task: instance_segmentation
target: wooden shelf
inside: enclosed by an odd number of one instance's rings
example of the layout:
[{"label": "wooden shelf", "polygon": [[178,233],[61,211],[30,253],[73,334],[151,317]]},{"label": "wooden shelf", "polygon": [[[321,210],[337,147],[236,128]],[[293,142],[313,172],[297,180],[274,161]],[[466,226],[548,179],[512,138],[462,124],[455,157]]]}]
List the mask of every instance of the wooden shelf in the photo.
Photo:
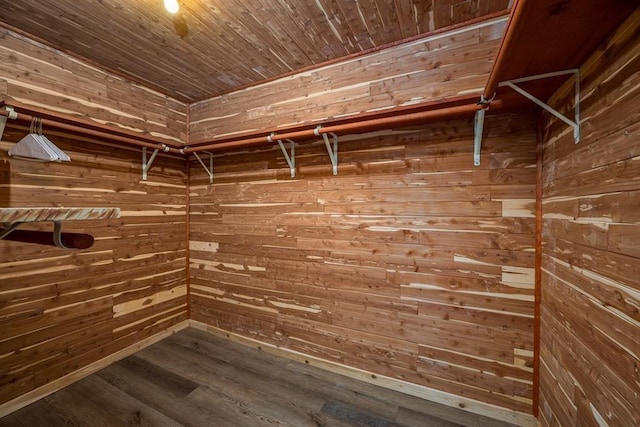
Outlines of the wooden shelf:
[{"label": "wooden shelf", "polygon": [[120,217],[120,208],[93,207],[89,208],[40,207],[25,207],[23,208],[0,208],[0,223],[14,223],[54,221],[55,222],[77,220],[111,219]]}]

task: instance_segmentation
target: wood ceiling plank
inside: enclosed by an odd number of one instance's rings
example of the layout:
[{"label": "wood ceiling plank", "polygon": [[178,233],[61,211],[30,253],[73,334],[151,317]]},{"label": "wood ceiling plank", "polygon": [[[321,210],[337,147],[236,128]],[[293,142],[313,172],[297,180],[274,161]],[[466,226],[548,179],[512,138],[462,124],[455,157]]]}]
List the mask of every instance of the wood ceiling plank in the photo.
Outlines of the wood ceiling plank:
[{"label": "wood ceiling plank", "polygon": [[[101,9],[88,9],[84,1],[73,6],[58,2],[56,7],[46,8],[32,8],[24,4],[22,9],[15,9],[17,13],[30,16],[35,25],[42,26],[42,22],[55,22],[60,25],[48,27],[43,35],[46,41],[59,46],[66,50],[73,43],[83,46],[83,48],[100,55],[100,60],[110,62],[113,69],[133,68],[129,73],[141,76],[150,73],[149,67],[155,67],[155,73],[163,77],[152,82],[147,79],[147,83],[153,83],[161,87],[165,93],[169,88],[161,80],[172,80],[172,74],[183,74],[182,78],[187,80],[188,76],[175,70],[166,71],[165,67],[148,62],[140,63],[140,58],[146,54],[146,50],[139,47],[136,52],[132,52],[131,46],[145,46],[151,41],[155,47],[157,40],[141,36],[138,31],[123,27],[119,24],[120,20],[103,21],[97,20],[90,26],[79,26],[75,22],[88,21],[97,15],[104,15],[108,13]],[[74,33],[73,40],[65,35]],[[102,37],[107,33],[110,37]],[[198,88],[199,92],[204,88]]]},{"label": "wood ceiling plank", "polygon": [[434,2],[434,24],[435,28],[440,28],[445,27],[451,25],[451,14],[452,6],[455,0],[438,0]]},{"label": "wood ceiling plank", "polygon": [[[261,24],[261,17],[245,5],[246,1],[240,1],[232,4],[220,3],[217,8],[220,17],[227,26],[226,37],[229,42],[227,52],[221,52],[221,58],[225,59],[225,68],[230,76],[235,74],[239,85],[249,83],[249,79],[241,79],[238,70],[243,68],[254,78],[261,79],[261,75],[270,77],[291,71],[289,64],[293,58],[280,53],[280,60],[271,46],[279,45],[276,35]],[[240,36],[242,44],[234,46],[234,41]],[[232,85],[228,84],[225,90],[231,89]],[[216,41],[211,39],[210,44],[215,45]],[[236,59],[243,59],[230,61],[236,55]]]},{"label": "wood ceiling plank", "polygon": [[[28,34],[51,46],[90,62],[102,68],[185,102],[197,101],[341,58],[436,29],[464,19],[475,18],[504,9],[509,0],[448,0],[436,2],[432,0],[232,0],[221,2],[210,2],[202,0],[185,0],[177,18],[167,14],[158,0],[79,2],[71,0],[44,1],[30,0],[15,2],[0,0],[0,23]],[[174,20],[180,20],[189,32],[183,38],[176,34]]]},{"label": "wood ceiling plank", "polygon": [[354,36],[354,40],[357,42],[357,46],[364,50],[372,48],[376,46],[371,36],[365,23],[361,17],[356,2],[349,2],[339,1],[338,5],[347,25]]},{"label": "wood ceiling plank", "polygon": [[316,48],[320,50],[329,58],[341,57],[358,51],[358,47],[354,43],[355,38],[349,28],[346,24],[346,20],[341,11],[336,0],[300,0],[297,2],[306,13],[307,19],[304,31],[309,33],[313,39],[322,40],[322,45],[315,43]]},{"label": "wood ceiling plank", "polygon": [[401,33],[402,38],[407,38],[419,33],[419,24],[416,19],[415,10],[415,5],[413,1],[399,0],[394,0],[394,7],[397,15],[399,30]]},{"label": "wood ceiling plank", "polygon": [[414,10],[416,21],[419,26],[419,33],[425,33],[430,32],[435,30],[436,28],[434,20],[434,0],[429,0],[427,1],[422,1],[414,2]]},{"label": "wood ceiling plank", "polygon": [[[332,57],[333,51],[329,46],[332,44],[336,45],[339,41],[331,31],[328,20],[321,24],[317,30],[308,28],[312,20],[312,15],[321,15],[315,8],[310,10],[281,0],[277,2],[278,8],[272,12],[279,18],[278,22],[285,30],[287,37],[301,50],[305,53],[307,64],[323,62]],[[271,4],[269,0],[262,3]],[[347,53],[342,49],[343,54]]]},{"label": "wood ceiling plank", "polygon": [[310,48],[319,52],[323,62],[337,57],[341,57],[358,51],[356,47],[352,45],[348,34],[344,34],[344,28],[339,15],[340,12],[336,5],[334,0],[300,0],[301,8],[304,12],[305,16],[305,22],[298,22],[299,29],[306,37],[310,44]]},{"label": "wood ceiling plank", "polygon": [[375,0],[374,3],[378,12],[378,16],[382,24],[381,30],[385,37],[385,40],[390,34],[392,38],[398,40],[402,39],[403,37],[399,22],[398,13],[397,13],[394,0]]},{"label": "wood ceiling plank", "polygon": [[355,12],[359,16],[365,27],[375,46],[379,46],[383,44],[383,37],[384,33],[383,28],[383,24],[380,13],[376,4],[375,0],[371,2],[365,1],[360,1],[356,0],[355,5]]},{"label": "wood ceiling plank", "polygon": [[261,5],[262,15],[260,20],[261,24],[265,26],[277,41],[277,48],[271,47],[272,51],[276,52],[279,57],[288,58],[285,62],[289,71],[302,68],[315,63],[325,61],[327,58],[319,53],[311,40],[307,38],[306,33],[303,28],[298,27],[295,16],[291,14],[290,10],[280,7],[281,5],[270,1],[252,0],[255,3]]},{"label": "wood ceiling plank", "polygon": [[511,1],[509,0],[489,0],[485,1],[478,1],[477,9],[480,16],[492,13],[496,11],[508,9]]},{"label": "wood ceiling plank", "polygon": [[477,14],[477,0],[466,0],[465,1],[461,1],[452,4],[451,9],[451,23],[462,21],[470,19]]}]

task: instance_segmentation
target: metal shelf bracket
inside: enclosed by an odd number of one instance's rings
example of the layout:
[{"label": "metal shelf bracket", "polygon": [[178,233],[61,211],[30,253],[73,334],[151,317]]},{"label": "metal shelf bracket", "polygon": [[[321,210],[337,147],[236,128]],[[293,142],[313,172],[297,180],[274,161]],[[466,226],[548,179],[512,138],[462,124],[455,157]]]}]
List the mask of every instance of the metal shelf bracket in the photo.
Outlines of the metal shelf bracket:
[{"label": "metal shelf bracket", "polygon": [[0,240],[3,239],[16,229],[23,223],[21,222],[15,222],[11,223],[7,223],[3,224],[4,228],[0,230]]},{"label": "metal shelf bracket", "polygon": [[[60,248],[65,249],[74,249],[68,247],[63,243],[62,238],[62,221],[53,221],[54,227],[52,238],[54,245]],[[3,239],[8,236],[21,225],[24,223],[22,222],[16,222],[4,224],[5,228],[0,229],[0,239]]]},{"label": "metal shelf bracket", "polygon": [[154,149],[154,150],[148,161],[147,160],[147,147],[143,147],[142,150],[142,178],[143,180],[147,180],[148,174],[148,170],[149,170],[159,151],[159,149]]},{"label": "metal shelf bracket", "polygon": [[333,139],[333,147],[330,142],[327,133],[323,133],[322,136],[324,140],[326,148],[332,164],[333,175],[337,175],[338,171],[338,136],[334,133],[330,133]]},{"label": "metal shelf bracket", "polygon": [[486,109],[482,108],[476,111],[474,121],[474,166],[480,166],[480,155],[482,140],[484,124]]},{"label": "metal shelf bracket", "polygon": [[294,178],[296,174],[295,155],[295,143],[293,140],[287,139],[285,141],[290,142],[290,153],[288,152],[283,143],[282,140],[277,140],[277,141],[290,169],[291,178]]},{"label": "metal shelf bracket", "polygon": [[[151,155],[147,162],[147,147],[142,147],[142,179],[147,181],[148,172],[160,149],[156,148]],[[164,152],[168,152],[171,150],[170,147],[165,144],[162,144],[161,147]]]},{"label": "metal shelf bracket", "polygon": [[63,249],[71,249],[69,248],[63,244],[62,239],[61,233],[62,227],[62,222],[58,221],[54,221],[53,241],[54,241],[55,246],[56,246]]},{"label": "metal shelf bracket", "polygon": [[[290,169],[290,173],[292,178],[296,177],[295,176],[295,142],[290,139],[286,139],[284,140],[290,143],[291,151],[289,155],[281,140],[277,138],[277,142],[285,158]],[[277,135],[273,132],[267,136],[267,142],[274,143],[274,137]]]},{"label": "metal shelf bracket", "polygon": [[[498,83],[500,87],[508,86],[537,105],[544,109],[573,128],[574,143],[580,143],[580,78],[578,69],[567,70],[542,74],[523,78],[506,81]],[[575,108],[574,121],[568,118],[559,112],[517,85],[519,83],[535,80],[559,76],[569,74],[574,74]]]},{"label": "metal shelf bracket", "polygon": [[209,166],[207,167],[197,152],[193,152],[194,155],[201,165],[205,170],[209,176],[209,182],[213,184],[213,176],[214,178],[213,169],[213,154],[209,152],[207,152],[209,155]]},{"label": "metal shelf bracket", "polygon": [[2,139],[7,121],[9,119],[15,120],[17,118],[17,114],[14,110],[13,107],[7,106],[3,108],[8,112],[8,116],[0,115],[0,139]]}]

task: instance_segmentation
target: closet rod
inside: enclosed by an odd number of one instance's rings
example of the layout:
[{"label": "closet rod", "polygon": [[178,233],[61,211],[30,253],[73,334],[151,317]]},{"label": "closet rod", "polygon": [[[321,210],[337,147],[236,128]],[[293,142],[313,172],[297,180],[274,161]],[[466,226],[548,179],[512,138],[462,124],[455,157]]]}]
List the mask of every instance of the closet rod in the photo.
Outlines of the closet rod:
[{"label": "closet rod", "polygon": [[[182,150],[163,143],[157,142],[155,143],[129,137],[112,134],[107,131],[94,130],[80,125],[76,125],[60,122],[50,119],[42,118],[42,124],[45,126],[97,137],[104,138],[115,141],[148,148],[158,149],[164,152],[176,154],[183,154]],[[29,122],[36,117],[28,114],[16,112],[11,112],[4,109],[0,109],[0,115],[9,117],[11,114],[17,120]]]},{"label": "closet rod", "polygon": [[[302,130],[279,134],[262,136],[225,142],[219,142],[185,148],[184,152],[188,154],[193,152],[226,150],[264,145],[268,145],[272,141],[289,139],[298,140],[310,139],[325,134],[332,133],[342,135],[368,132],[391,128],[418,124],[426,122],[457,118],[458,117],[472,116],[478,110],[485,107],[475,103],[472,104],[460,105],[451,107],[437,108],[430,110],[366,120],[334,125],[320,126]],[[501,107],[501,102],[494,102],[491,107]]]}]

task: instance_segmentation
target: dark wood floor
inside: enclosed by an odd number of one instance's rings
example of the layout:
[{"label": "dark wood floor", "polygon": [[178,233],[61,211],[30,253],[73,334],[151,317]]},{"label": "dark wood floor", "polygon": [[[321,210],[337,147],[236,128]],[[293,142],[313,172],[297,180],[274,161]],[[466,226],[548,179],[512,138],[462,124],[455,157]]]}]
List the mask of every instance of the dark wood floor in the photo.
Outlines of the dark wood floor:
[{"label": "dark wood floor", "polygon": [[297,362],[282,358],[193,329],[187,329],[172,336],[33,404],[0,419],[0,426],[62,426],[254,426],[371,426],[375,427],[408,426],[509,426],[504,423],[398,393]]}]

